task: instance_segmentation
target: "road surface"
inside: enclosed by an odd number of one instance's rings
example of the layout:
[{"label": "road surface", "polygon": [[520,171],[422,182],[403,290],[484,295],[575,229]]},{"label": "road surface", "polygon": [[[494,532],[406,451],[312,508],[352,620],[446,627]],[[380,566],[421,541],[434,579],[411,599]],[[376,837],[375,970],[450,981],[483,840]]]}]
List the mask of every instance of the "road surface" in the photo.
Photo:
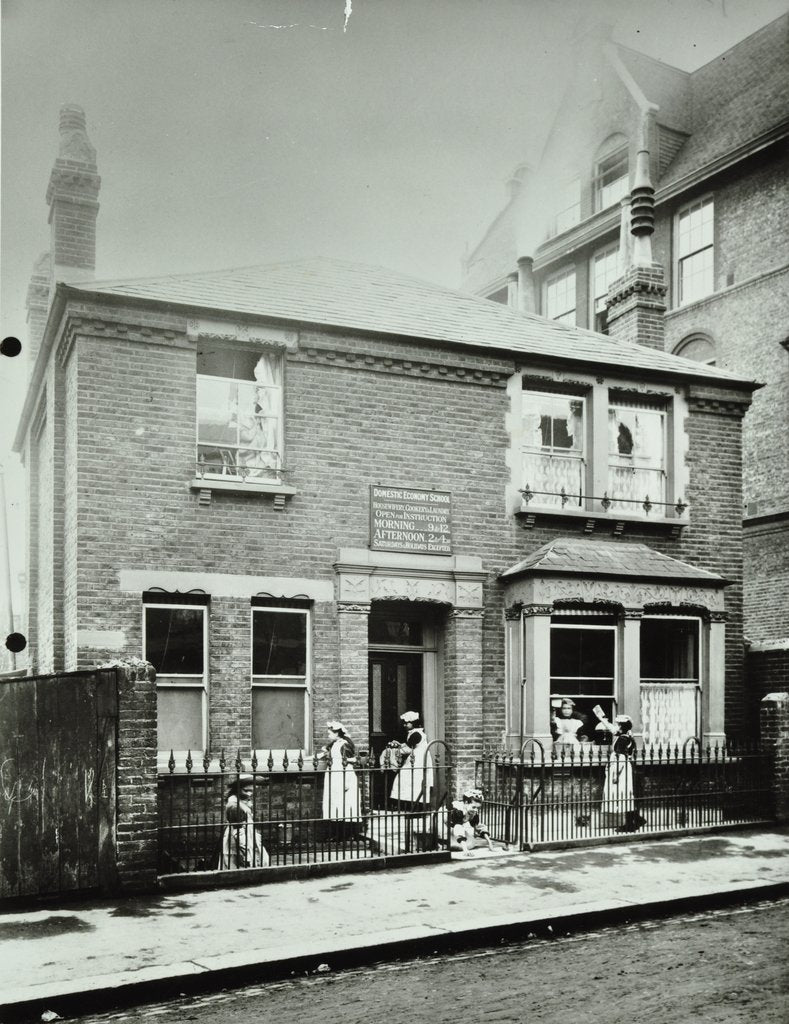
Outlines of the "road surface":
[{"label": "road surface", "polygon": [[81,1022],[150,1022],[157,1019],[212,1024],[421,1024],[462,1024],[466,1021],[536,1024],[745,1024],[788,1024],[789,1012],[789,899],[620,926],[460,953],[337,972],[321,971],[289,980],[81,1018]]}]

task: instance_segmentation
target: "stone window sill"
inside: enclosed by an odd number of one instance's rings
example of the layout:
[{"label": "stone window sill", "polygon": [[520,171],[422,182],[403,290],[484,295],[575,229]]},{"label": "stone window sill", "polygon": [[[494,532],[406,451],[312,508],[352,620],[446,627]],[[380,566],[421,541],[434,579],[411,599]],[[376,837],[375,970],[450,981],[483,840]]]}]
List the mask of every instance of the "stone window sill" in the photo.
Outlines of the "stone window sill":
[{"label": "stone window sill", "polygon": [[225,491],[252,494],[272,495],[276,497],[281,496],[283,502],[286,497],[292,496],[298,493],[295,487],[281,483],[273,482],[256,482],[208,477],[201,478],[197,477],[191,480],[189,489],[201,492]]},{"label": "stone window sill", "polygon": [[579,508],[567,509],[523,505],[515,514],[526,530],[532,528],[538,523],[562,521],[582,525],[585,533],[589,534],[597,530],[610,528],[615,535],[621,535],[628,526],[659,531],[670,531],[673,536],[679,536],[682,530],[689,525],[689,518],[621,514],[614,512],[587,511]]}]

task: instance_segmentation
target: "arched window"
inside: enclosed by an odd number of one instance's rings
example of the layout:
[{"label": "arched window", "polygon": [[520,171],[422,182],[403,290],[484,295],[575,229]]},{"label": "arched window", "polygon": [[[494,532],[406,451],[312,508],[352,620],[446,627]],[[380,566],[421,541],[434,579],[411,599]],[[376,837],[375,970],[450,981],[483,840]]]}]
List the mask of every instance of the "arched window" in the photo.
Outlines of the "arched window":
[{"label": "arched window", "polygon": [[709,365],[716,365],[716,356],[714,343],[708,335],[699,332],[690,335],[680,341],[674,349],[672,353],[688,359]]},{"label": "arched window", "polygon": [[594,203],[595,211],[603,210],[615,204],[629,192],[629,170],[628,141],[626,136],[620,133],[614,133],[607,138],[598,149],[595,159],[594,174]]}]

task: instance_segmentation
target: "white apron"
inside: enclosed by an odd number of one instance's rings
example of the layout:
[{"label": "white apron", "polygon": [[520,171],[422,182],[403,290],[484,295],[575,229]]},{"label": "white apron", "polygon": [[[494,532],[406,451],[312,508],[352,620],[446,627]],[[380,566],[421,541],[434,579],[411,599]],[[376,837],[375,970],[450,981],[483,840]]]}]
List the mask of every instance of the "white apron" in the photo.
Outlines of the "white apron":
[{"label": "white apron", "polygon": [[353,819],[359,817],[359,793],[358,782],[353,766],[349,762],[344,768],[342,758],[344,739],[337,739],[329,747],[331,762],[325,773],[323,800],[323,817],[336,820]]},{"label": "white apron", "polygon": [[409,735],[418,734],[419,740],[416,746],[408,748],[408,754],[403,765],[399,768],[391,789],[391,799],[408,802],[430,803],[434,781],[434,775],[428,741],[423,729],[418,728],[411,731]]}]

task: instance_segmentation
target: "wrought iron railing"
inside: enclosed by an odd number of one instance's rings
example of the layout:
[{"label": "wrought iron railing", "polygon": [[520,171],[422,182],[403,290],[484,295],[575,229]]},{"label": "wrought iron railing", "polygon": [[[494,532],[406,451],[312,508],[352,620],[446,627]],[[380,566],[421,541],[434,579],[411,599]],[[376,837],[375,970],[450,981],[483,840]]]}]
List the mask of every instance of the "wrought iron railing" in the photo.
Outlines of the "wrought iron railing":
[{"label": "wrought iron railing", "polygon": [[447,746],[440,740],[428,745],[425,763],[416,760],[413,753],[401,764],[397,752],[387,748],[376,761],[363,751],[352,761],[333,762],[329,756],[274,757],[271,752],[262,765],[255,756],[244,761],[239,755],[229,765],[222,751],[218,757],[206,756],[197,766],[189,755],[180,766],[171,754],[167,774],[159,777],[159,874],[172,874],[345,861],[376,857],[443,852],[449,849],[447,809],[453,773]]},{"label": "wrought iron railing", "polygon": [[755,746],[729,742],[705,748],[693,737],[680,746],[644,748],[631,757],[616,754],[613,749],[587,745],[571,748],[545,750],[538,740],[527,740],[520,755],[489,751],[476,761],[476,784],[484,794],[485,817],[493,839],[524,850],[545,843],[583,842],[617,834],[646,836],[769,821],[774,817],[771,756]]},{"label": "wrought iron railing", "polygon": [[[533,489],[528,484],[520,490],[524,504],[529,505],[534,498],[540,496],[549,496],[557,500],[562,510],[570,501],[575,506],[589,502],[599,503],[601,510],[607,513],[616,506],[623,504],[640,506],[648,517],[654,507],[672,509],[678,518],[683,517],[689,506],[680,498],[674,502],[652,501],[648,494],[641,498],[624,498],[620,497],[612,498],[606,492],[601,496],[574,493],[568,494],[563,486],[559,491],[546,491]],[[555,500],[549,504],[558,504]]]}]

